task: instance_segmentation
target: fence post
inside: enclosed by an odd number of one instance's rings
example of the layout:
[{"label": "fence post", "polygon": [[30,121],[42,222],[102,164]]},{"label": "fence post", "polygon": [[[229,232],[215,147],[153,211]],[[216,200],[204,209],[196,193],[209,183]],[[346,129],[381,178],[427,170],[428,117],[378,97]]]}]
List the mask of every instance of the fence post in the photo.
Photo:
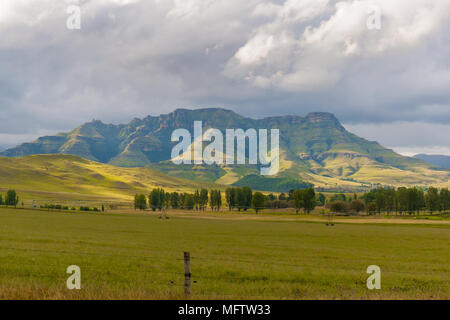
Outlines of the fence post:
[{"label": "fence post", "polygon": [[188,252],[184,252],[184,262],[185,276],[184,289],[186,297],[191,295],[191,276],[190,257],[190,253]]}]

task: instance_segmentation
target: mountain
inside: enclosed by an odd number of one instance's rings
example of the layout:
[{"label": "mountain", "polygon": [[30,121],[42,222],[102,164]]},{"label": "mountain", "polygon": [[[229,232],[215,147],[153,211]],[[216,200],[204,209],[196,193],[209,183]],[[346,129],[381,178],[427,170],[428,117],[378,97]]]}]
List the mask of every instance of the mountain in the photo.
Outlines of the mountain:
[{"label": "mountain", "polygon": [[402,156],[376,142],[368,141],[347,131],[333,114],[317,112],[309,114],[305,117],[295,116],[280,116],[257,119],[244,117],[229,110],[219,109],[201,109],[195,110],[179,109],[171,113],[158,116],[149,116],[143,119],[135,119],[128,124],[114,125],[93,121],[85,124],[68,133],[40,138],[31,143],[26,143],[0,153],[0,155],[8,157],[19,157],[36,154],[70,154],[94,161],[122,167],[147,167],[174,176],[194,180],[200,180],[225,184],[235,184],[250,175],[258,174],[259,170],[254,166],[245,165],[233,166],[208,166],[204,165],[176,166],[170,160],[172,147],[176,144],[170,142],[172,132],[176,129],[186,128],[193,134],[194,121],[203,120],[203,128],[217,128],[223,132],[227,129],[280,129],[280,171],[276,178],[290,179],[288,184],[294,180],[300,183],[307,182],[326,189],[337,189],[352,190],[372,187],[377,184],[388,185],[447,185],[449,180],[449,171],[441,170],[421,160]]},{"label": "mountain", "polygon": [[436,166],[444,168],[450,168],[450,156],[442,155],[431,155],[423,154],[419,154],[414,156],[414,158],[419,159]]},{"label": "mountain", "polygon": [[18,158],[12,158],[0,157],[0,191],[4,192],[10,188],[16,189],[21,196],[26,196],[27,199],[47,199],[52,198],[60,200],[101,199],[125,201],[129,202],[132,196],[138,193],[148,194],[150,189],[156,187],[163,187],[168,191],[191,192],[202,187],[223,189],[223,186],[202,182],[190,181],[166,175],[160,172],[144,168],[125,168],[108,165],[69,155],[35,155]]}]

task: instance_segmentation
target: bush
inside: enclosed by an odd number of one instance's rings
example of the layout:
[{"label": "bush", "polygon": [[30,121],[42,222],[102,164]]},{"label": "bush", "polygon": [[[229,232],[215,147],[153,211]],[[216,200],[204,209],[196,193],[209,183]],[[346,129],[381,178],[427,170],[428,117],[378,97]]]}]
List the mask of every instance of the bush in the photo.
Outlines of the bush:
[{"label": "bush", "polygon": [[346,202],[342,201],[335,201],[330,204],[330,210],[333,212],[339,213],[343,213],[348,211],[348,205]]},{"label": "bush", "polygon": [[365,205],[363,201],[359,200],[353,200],[350,205],[351,210],[357,213],[358,213],[365,210]]}]

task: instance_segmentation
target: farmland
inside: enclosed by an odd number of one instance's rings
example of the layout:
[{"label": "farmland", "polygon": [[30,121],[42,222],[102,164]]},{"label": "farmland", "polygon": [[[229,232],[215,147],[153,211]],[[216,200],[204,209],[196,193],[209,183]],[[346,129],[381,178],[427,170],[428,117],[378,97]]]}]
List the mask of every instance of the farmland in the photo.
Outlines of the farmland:
[{"label": "farmland", "polygon": [[[121,211],[103,213],[57,212],[23,209],[0,209],[0,299],[183,299],[183,251],[190,251],[192,258],[192,299],[450,299],[450,225],[447,220],[436,221],[388,218],[378,220],[366,218],[354,219],[338,218],[334,227],[327,227],[323,217],[273,214],[268,213],[257,216],[252,213],[228,214],[169,212],[169,220],[158,219],[158,214]],[[82,290],[70,292],[66,287],[66,268],[70,265],[79,265],[82,271]],[[382,290],[369,291],[366,286],[366,270],[369,265],[379,265],[382,271]]]}]

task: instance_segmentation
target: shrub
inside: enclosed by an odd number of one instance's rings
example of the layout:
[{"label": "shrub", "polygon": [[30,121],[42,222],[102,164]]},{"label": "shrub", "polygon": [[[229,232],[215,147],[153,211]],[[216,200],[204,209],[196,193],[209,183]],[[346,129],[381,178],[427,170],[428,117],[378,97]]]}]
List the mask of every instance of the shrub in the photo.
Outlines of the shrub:
[{"label": "shrub", "polygon": [[353,200],[350,205],[351,210],[357,213],[358,213],[365,210],[365,206],[363,201],[359,200]]},{"label": "shrub", "polygon": [[342,201],[333,201],[330,205],[330,209],[332,212],[343,213],[348,211],[348,205],[346,202]]}]

